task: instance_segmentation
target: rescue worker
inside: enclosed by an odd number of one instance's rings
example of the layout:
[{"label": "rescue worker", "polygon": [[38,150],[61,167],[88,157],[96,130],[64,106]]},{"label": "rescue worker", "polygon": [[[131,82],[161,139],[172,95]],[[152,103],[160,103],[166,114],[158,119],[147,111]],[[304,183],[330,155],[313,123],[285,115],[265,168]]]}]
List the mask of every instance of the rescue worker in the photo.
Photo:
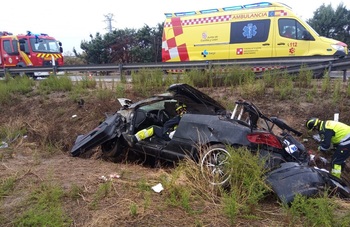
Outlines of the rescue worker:
[{"label": "rescue worker", "polygon": [[175,130],[180,121],[182,117],[187,111],[187,107],[185,104],[181,103],[177,103],[175,107],[176,107],[176,111],[177,115],[171,119],[170,119],[164,123],[163,127],[153,125],[145,129],[139,130],[136,134],[132,135],[123,134],[123,135],[125,139],[128,143],[131,148],[137,141],[143,140],[152,136],[155,135],[165,140],[171,140],[172,137],[175,132]]},{"label": "rescue worker", "polygon": [[330,149],[332,145],[336,148],[332,156],[331,165],[332,171],[331,169],[331,174],[339,178],[341,177],[341,172],[345,167],[345,163],[346,159],[350,157],[350,126],[343,123],[337,121],[329,120],[323,121],[317,118],[312,118],[306,121],[306,125],[307,129],[312,130],[318,130],[320,137],[320,144],[318,148],[319,151],[324,152]]},{"label": "rescue worker", "polygon": [[287,27],[284,32],[283,35],[284,37],[289,38],[294,38],[292,37],[293,35],[293,31],[292,27]]}]

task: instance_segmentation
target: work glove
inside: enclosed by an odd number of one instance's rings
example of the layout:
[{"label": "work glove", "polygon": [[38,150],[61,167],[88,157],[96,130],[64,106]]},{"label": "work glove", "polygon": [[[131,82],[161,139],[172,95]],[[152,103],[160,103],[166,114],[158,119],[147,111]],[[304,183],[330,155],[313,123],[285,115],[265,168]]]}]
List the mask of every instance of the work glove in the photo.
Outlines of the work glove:
[{"label": "work glove", "polygon": [[316,134],[312,136],[315,141],[320,142],[321,142],[321,139],[319,134]]}]

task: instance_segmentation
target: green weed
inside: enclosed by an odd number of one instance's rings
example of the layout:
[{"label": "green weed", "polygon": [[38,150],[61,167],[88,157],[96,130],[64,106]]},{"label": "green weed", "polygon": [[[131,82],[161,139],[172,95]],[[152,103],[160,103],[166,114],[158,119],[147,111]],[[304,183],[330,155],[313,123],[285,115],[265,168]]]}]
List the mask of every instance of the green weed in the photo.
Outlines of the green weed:
[{"label": "green weed", "polygon": [[212,77],[210,77],[210,73],[208,71],[197,69],[191,69],[193,70],[186,71],[184,74],[184,79],[183,77],[184,82],[190,85],[198,87],[211,87],[212,83]]},{"label": "green weed", "polygon": [[322,80],[321,91],[326,94],[330,92],[331,88],[331,79],[329,75],[328,74],[324,76]]},{"label": "green weed", "polygon": [[82,75],[81,80],[77,81],[75,84],[76,87],[80,87],[86,89],[86,88],[91,89],[97,88],[96,87],[97,83],[94,77],[87,76],[83,76]]},{"label": "green weed", "polygon": [[99,187],[95,194],[94,195],[93,199],[90,205],[91,210],[92,209],[95,209],[97,206],[99,202],[99,201],[108,196],[111,191],[112,187],[112,183],[111,181],[107,181],[109,182],[102,183]]},{"label": "green weed", "polygon": [[324,193],[324,195],[318,198],[307,198],[297,194],[290,207],[284,206],[285,211],[290,215],[292,224],[297,224],[301,222],[306,226],[350,226],[349,212],[343,213],[338,212],[338,206],[336,202],[332,199],[328,197],[327,193]]},{"label": "green weed", "polygon": [[14,226],[50,226],[54,227],[59,226],[71,226],[72,221],[69,217],[64,211],[62,204],[62,199],[64,195],[63,191],[60,187],[53,185],[45,184],[41,184],[31,193],[30,197],[27,202],[26,206],[26,210],[21,214],[14,221]]},{"label": "green weed", "polygon": [[12,98],[16,95],[21,94],[26,94],[32,91],[33,91],[35,83],[33,80],[27,77],[16,77],[6,76],[4,81],[0,81],[0,104],[10,103],[16,100],[16,99]]},{"label": "green weed", "polygon": [[115,95],[115,94],[112,90],[108,89],[98,89],[96,92],[96,97],[101,100],[107,100],[105,101],[112,99]]},{"label": "green weed", "polygon": [[49,76],[48,78],[44,80],[39,83],[39,91],[44,94],[47,93],[49,93],[55,91],[71,91],[73,88],[73,83],[71,79],[67,76]]},{"label": "green weed", "polygon": [[313,72],[310,70],[306,68],[306,65],[302,65],[298,74],[294,79],[295,85],[296,87],[303,88],[308,88],[312,87]]},{"label": "green weed", "polygon": [[240,204],[240,212],[251,214],[257,206],[260,200],[264,198],[266,194],[270,189],[266,184],[264,175],[266,172],[265,166],[265,162],[257,155],[252,154],[250,151],[245,148],[240,148],[236,149],[230,148],[230,156],[227,169],[231,170],[231,176],[232,176],[229,180],[229,193],[238,204]]},{"label": "green weed", "polygon": [[341,100],[342,88],[341,90],[342,86],[342,81],[340,80],[335,80],[334,83],[333,95],[332,96],[333,103],[337,103]]},{"label": "green weed", "polygon": [[1,178],[0,189],[0,201],[6,196],[7,196],[13,191],[15,184],[17,178],[15,177],[10,177],[2,179]]},{"label": "green weed", "polygon": [[284,100],[288,99],[292,97],[295,97],[296,93],[297,92],[293,92],[294,90],[294,84],[292,79],[293,78],[287,75],[283,75],[283,76],[279,81],[279,83],[276,83],[274,89],[274,91],[277,96],[279,100]]},{"label": "green weed", "polygon": [[121,97],[125,97],[125,93],[126,95],[125,91],[126,89],[124,84],[117,84],[115,91],[116,91],[116,96],[120,98]]},{"label": "green weed", "polygon": [[178,186],[173,185],[170,189],[169,192],[169,196],[167,200],[168,204],[174,206],[182,207],[186,212],[191,212],[192,210],[190,203],[191,198],[191,194],[192,194],[190,189],[184,187]]},{"label": "green weed", "polygon": [[16,119],[10,119],[4,124],[0,126],[0,142],[4,141],[8,143],[9,144],[16,141],[18,138],[22,137],[27,134],[27,130],[25,126],[24,119],[18,118],[14,118]]},{"label": "green weed", "polygon": [[256,80],[258,81],[246,83],[241,86],[241,94],[243,98],[248,99],[252,99],[256,97],[263,96],[265,93],[266,88],[265,83],[263,80]]},{"label": "green weed", "polygon": [[68,196],[73,199],[76,199],[80,198],[82,193],[83,193],[83,188],[80,187],[74,184],[73,184],[70,189],[68,193]]},{"label": "green weed", "polygon": [[130,206],[130,212],[131,216],[135,217],[136,215],[137,217],[138,208],[136,203],[132,203]]},{"label": "green weed", "polygon": [[224,81],[223,85],[226,86],[237,86],[241,85],[254,83],[255,79],[255,75],[252,70],[251,70],[248,68],[246,68],[238,66],[233,66],[225,68],[224,72]]},{"label": "green weed", "polygon": [[148,96],[152,94],[156,93],[161,90],[162,90],[163,86],[163,71],[158,69],[159,70],[142,69],[137,72],[132,72],[132,76],[133,90],[137,93],[144,96]]},{"label": "green weed", "polygon": [[151,186],[147,182],[145,179],[141,179],[141,180],[137,182],[137,188],[142,191],[150,191]]}]

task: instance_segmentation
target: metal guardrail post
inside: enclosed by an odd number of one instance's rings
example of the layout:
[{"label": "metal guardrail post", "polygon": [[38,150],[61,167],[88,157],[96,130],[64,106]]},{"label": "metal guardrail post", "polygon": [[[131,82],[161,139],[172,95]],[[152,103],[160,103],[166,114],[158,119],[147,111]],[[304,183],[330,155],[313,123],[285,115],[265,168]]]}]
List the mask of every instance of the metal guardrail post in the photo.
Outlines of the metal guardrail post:
[{"label": "metal guardrail post", "polygon": [[332,69],[332,61],[329,61],[328,70],[328,75],[329,75]]},{"label": "metal guardrail post", "polygon": [[343,70],[343,82],[346,82],[347,80],[347,70],[345,70],[347,69]]},{"label": "metal guardrail post", "polygon": [[123,64],[119,64],[119,72],[121,76],[122,74]]},{"label": "metal guardrail post", "polygon": [[53,74],[56,75],[57,75],[57,72],[58,70],[56,65],[54,65],[53,68]]},{"label": "metal guardrail post", "polygon": [[207,61],[207,69],[210,71],[211,70],[213,66],[212,67],[212,62],[211,61]]}]

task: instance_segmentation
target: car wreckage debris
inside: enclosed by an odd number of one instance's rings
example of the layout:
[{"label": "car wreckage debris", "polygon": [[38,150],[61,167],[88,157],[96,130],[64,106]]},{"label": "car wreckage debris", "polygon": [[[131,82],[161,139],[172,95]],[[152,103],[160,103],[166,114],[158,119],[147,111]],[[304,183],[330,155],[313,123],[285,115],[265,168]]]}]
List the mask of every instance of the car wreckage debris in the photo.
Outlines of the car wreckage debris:
[{"label": "car wreckage debris", "polygon": [[[310,155],[304,146],[296,137],[300,137],[302,134],[277,117],[269,117],[265,115],[252,103],[242,100],[237,100],[233,111],[228,110],[218,102],[202,92],[187,84],[172,84],[164,94],[155,95],[135,103],[128,99],[120,98],[121,108],[113,114],[106,117],[105,121],[101,122],[96,128],[85,134],[78,136],[71,150],[72,156],[78,156],[91,149],[100,146],[103,154],[112,157],[117,157],[122,154],[125,149],[162,160],[173,162],[189,157],[199,162],[202,170],[216,175],[208,178],[211,185],[224,185],[230,176],[217,166],[224,165],[228,153],[227,146],[243,147],[267,159],[266,168],[270,169],[267,176],[267,181],[281,201],[288,203],[292,202],[296,194],[311,196],[319,195],[328,188],[345,198],[350,198],[350,190],[347,184],[338,178],[334,178],[329,172],[310,165]],[[171,140],[167,141],[161,138],[153,137],[137,142],[130,147],[122,134],[131,135],[142,129],[156,125],[161,127],[169,118],[175,116],[175,105],[180,102],[187,104],[187,113],[183,115]],[[199,154],[198,148],[202,148],[203,156]],[[274,133],[274,128],[278,128],[279,134]],[[201,156],[206,157],[206,160],[200,160]]]}]

